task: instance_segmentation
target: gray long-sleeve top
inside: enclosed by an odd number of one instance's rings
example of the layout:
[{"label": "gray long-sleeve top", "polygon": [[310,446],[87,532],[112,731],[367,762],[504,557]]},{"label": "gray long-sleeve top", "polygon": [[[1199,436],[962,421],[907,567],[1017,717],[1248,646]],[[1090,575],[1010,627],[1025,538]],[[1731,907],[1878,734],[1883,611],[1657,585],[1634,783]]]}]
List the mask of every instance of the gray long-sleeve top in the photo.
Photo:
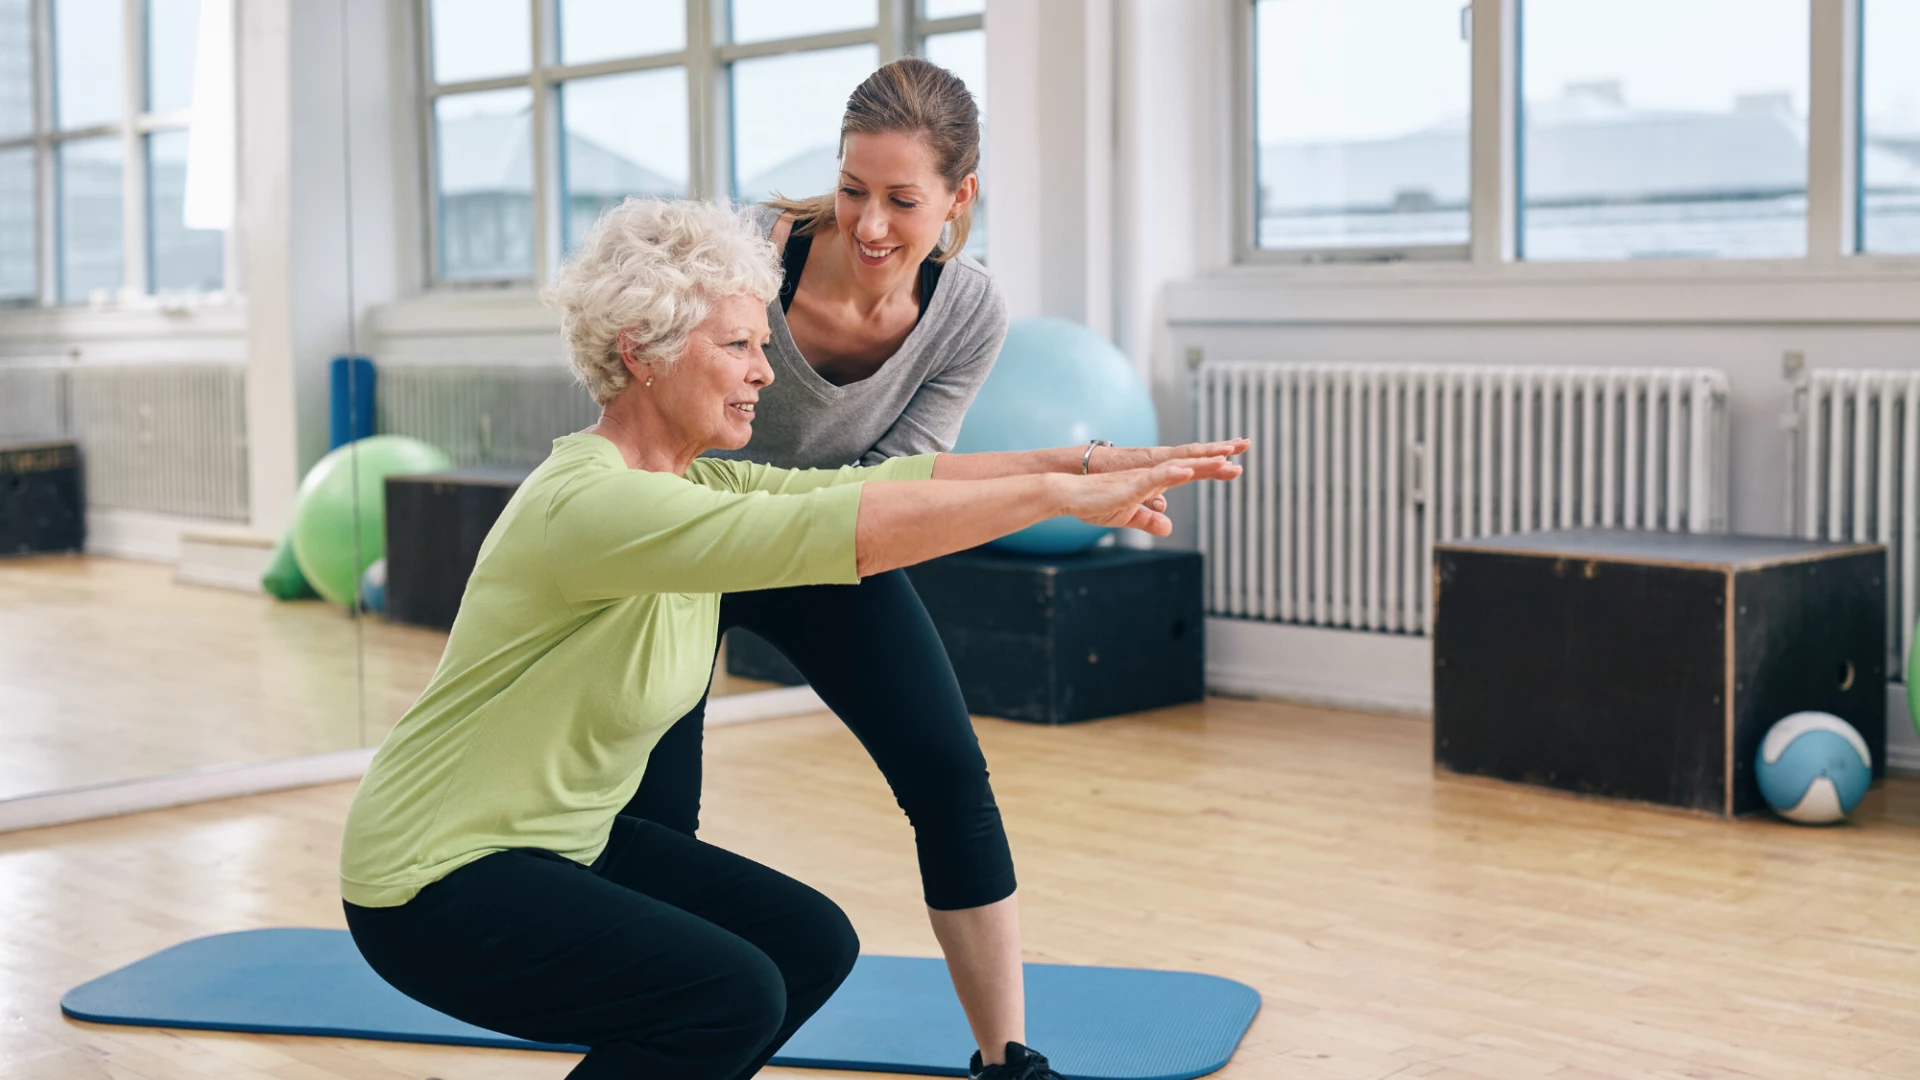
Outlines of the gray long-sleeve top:
[{"label": "gray long-sleeve top", "polygon": [[[926,310],[899,349],[869,378],[842,386],[832,384],[812,369],[795,345],[778,298],[767,309],[772,338],[766,352],[776,380],[761,391],[751,442],[741,450],[714,454],[792,468],[835,468],[849,464],[874,465],[891,458],[951,450],[965,413],[997,357],[1009,326],[1006,304],[983,266],[962,253],[946,263]],[[750,211],[756,224],[769,235],[780,214],[775,208],[760,206]]]}]

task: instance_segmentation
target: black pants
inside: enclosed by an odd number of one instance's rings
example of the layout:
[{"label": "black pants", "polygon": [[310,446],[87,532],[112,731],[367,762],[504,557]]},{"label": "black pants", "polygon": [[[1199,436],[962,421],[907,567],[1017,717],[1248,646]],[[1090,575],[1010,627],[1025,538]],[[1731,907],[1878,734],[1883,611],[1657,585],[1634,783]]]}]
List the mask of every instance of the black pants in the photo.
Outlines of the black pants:
[{"label": "black pants", "polygon": [[[737,626],[758,634],[782,652],[862,743],[881,770],[913,826],[926,904],[938,910],[954,910],[987,905],[1013,894],[1016,885],[1011,855],[983,757],[943,643],[904,571],[895,570],[846,586],[809,586],[725,595],[720,606],[721,632]],[[663,737],[651,756],[639,791],[623,812],[693,836],[698,826],[705,699]]]},{"label": "black pants", "polygon": [[761,865],[652,823],[617,818],[608,848],[590,869],[545,851],[517,850],[492,854],[451,874],[397,908],[346,907],[347,923],[363,956],[378,974],[409,996],[458,1019],[528,1040],[589,1046],[571,1080],[647,1077],[651,1080],[732,1080],[752,1076],[846,978],[858,953],[858,940],[844,913],[825,895]]}]

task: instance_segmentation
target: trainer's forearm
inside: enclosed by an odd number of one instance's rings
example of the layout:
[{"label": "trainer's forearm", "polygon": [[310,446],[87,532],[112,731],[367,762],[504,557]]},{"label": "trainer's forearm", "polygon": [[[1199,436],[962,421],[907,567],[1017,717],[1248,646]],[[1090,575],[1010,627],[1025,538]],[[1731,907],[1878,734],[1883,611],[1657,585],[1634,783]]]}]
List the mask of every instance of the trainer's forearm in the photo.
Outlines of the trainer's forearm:
[{"label": "trainer's forearm", "polygon": [[862,577],[913,564],[979,545],[1059,514],[1056,480],[1041,474],[961,481],[869,481],[862,488],[856,526],[856,568]]},{"label": "trainer's forearm", "polygon": [[1077,447],[1067,447],[1021,452],[985,452],[961,454],[943,453],[936,458],[932,474],[935,480],[978,480],[1049,473],[1079,473],[1085,445]]}]

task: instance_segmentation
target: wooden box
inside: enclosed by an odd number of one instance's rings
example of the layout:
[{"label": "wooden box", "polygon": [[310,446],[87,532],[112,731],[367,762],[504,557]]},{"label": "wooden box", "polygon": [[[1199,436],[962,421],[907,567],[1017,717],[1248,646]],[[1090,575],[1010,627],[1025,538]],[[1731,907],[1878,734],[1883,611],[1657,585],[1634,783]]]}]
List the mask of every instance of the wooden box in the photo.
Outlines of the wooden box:
[{"label": "wooden box", "polygon": [[0,444],[0,556],[78,551],[85,546],[85,508],[79,446],[69,439]]},{"label": "wooden box", "polygon": [[458,468],[441,472],[391,476],[386,479],[385,533],[388,583],[385,615],[390,621],[450,630],[485,538],[532,467]]},{"label": "wooden box", "polygon": [[[1201,558],[1196,552],[1107,548],[1067,556],[1033,557],[977,549],[940,558],[908,569],[950,656],[970,713],[1045,724],[1071,723],[1200,700],[1204,694],[1204,623]],[[727,661],[729,674],[792,683],[801,679],[779,653],[755,636],[736,630],[728,634]]]},{"label": "wooden box", "polygon": [[1742,536],[1592,530],[1517,535],[1437,546],[1434,631],[1434,746],[1436,763],[1447,770],[1735,816],[1765,808],[1752,772],[1758,744],[1773,723],[1797,710],[1829,711],[1855,726],[1871,748],[1875,777],[1883,774],[1886,737],[1887,626],[1885,549],[1880,546]]}]

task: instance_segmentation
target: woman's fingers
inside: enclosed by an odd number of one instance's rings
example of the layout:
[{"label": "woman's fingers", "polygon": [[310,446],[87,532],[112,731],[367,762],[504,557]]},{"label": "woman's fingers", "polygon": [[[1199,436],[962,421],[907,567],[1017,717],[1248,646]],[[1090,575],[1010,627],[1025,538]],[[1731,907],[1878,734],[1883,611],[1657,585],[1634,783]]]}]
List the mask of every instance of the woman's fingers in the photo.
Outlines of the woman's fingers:
[{"label": "woman's fingers", "polygon": [[1250,447],[1250,440],[1245,438],[1238,438],[1211,442],[1189,444],[1173,448],[1172,459],[1215,457],[1230,457],[1245,453]]},{"label": "woman's fingers", "polygon": [[1175,460],[1211,457],[1230,457],[1245,453],[1250,447],[1250,440],[1245,437],[1220,441],[1148,448],[1145,452],[1147,465],[1155,465]]}]

